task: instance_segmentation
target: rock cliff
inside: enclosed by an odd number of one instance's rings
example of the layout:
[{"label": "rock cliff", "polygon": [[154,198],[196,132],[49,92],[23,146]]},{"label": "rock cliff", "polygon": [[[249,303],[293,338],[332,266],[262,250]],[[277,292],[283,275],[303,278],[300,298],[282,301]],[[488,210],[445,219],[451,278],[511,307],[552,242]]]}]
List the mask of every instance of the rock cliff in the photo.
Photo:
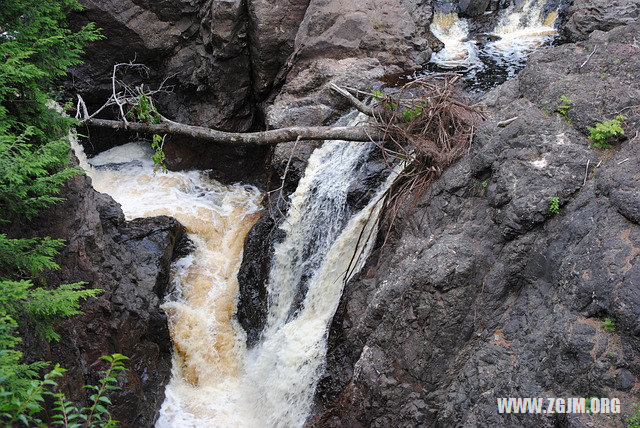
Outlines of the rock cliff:
[{"label": "rock cliff", "polygon": [[[483,97],[490,117],[478,130],[470,154],[445,173],[414,212],[346,290],[330,330],[326,372],[318,389],[311,426],[591,426],[590,415],[558,415],[546,417],[497,416],[495,398],[499,396],[617,396],[627,403],[638,398],[640,345],[640,270],[640,208],[638,151],[640,32],[638,21],[637,0],[575,0],[561,18],[566,44],[537,52],[520,76]],[[94,107],[108,96],[112,63],[136,58],[150,67],[151,75],[140,78],[157,84],[165,79],[175,88],[159,100],[162,113],[173,119],[230,130],[331,123],[348,108],[327,86],[332,82],[369,90],[386,74],[419,69],[440,46],[427,29],[434,9],[453,10],[471,18],[507,6],[508,1],[338,0],[261,0],[101,1],[83,0],[86,10],[72,18],[75,25],[95,20],[107,37],[88,52],[86,65],[75,69],[72,85]],[[117,417],[133,426],[151,426],[169,376],[170,345],[164,316],[157,306],[166,288],[167,267],[184,232],[174,220],[162,218],[125,222],[115,202],[90,190],[86,178],[76,178],[67,189],[67,202],[53,211],[38,231],[65,238],[70,243],[60,259],[63,269],[51,280],[86,281],[107,291],[98,301],[85,305],[86,315],[63,324],[64,345],[44,345],[35,357],[56,360],[71,368],[69,390],[86,382],[98,355],[117,351],[133,357],[125,391],[117,400]],[[283,185],[282,198],[274,197],[247,239],[240,276],[241,294],[238,315],[252,344],[257,339],[264,316],[269,261],[273,243],[282,237],[272,231],[286,209],[285,199],[296,187],[313,147],[282,143],[273,152],[201,145],[175,140],[166,146],[171,168],[214,169],[216,178],[257,183],[271,191]],[[620,112],[626,115],[627,140],[612,150],[596,150],[588,146],[587,128]],[[91,131],[90,153],[119,143],[122,136]],[[554,113],[563,95],[573,102],[565,118]],[[555,216],[549,211],[550,197],[558,197],[562,210]],[[597,421],[622,427],[623,417],[615,415]],[[498,121],[519,116],[505,129],[495,127]],[[602,328],[605,317],[615,322],[615,332]]]},{"label": "rock cliff", "polygon": [[[496,397],[620,397],[626,415],[638,398],[640,343],[640,263],[640,229],[638,180],[640,175],[638,126],[640,94],[635,70],[640,66],[640,25],[634,24],[604,33],[597,31],[585,42],[560,46],[534,54],[523,73],[485,97],[490,117],[478,130],[470,154],[445,173],[413,215],[406,215],[406,225],[347,288],[331,328],[327,370],[317,393],[318,410],[310,426],[592,426],[626,426],[622,415],[561,415],[497,415]],[[628,139],[617,148],[597,151],[589,146],[584,129],[619,112],[627,114]],[[563,94],[574,102],[567,119],[553,112]],[[558,196],[562,208],[557,216],[550,212],[548,198]],[[517,120],[502,130],[496,126],[498,121],[518,116]],[[605,317],[616,323],[614,332],[602,328]],[[596,53],[584,63],[595,46]]]},{"label": "rock cliff", "polygon": [[156,217],[126,222],[119,205],[108,196],[92,190],[90,178],[78,176],[69,182],[61,194],[65,201],[55,205],[47,212],[27,226],[30,234],[65,239],[66,245],[56,260],[62,270],[49,272],[44,279],[48,285],[84,281],[87,287],[105,290],[99,297],[85,302],[82,315],[63,321],[57,330],[62,339],[57,343],[48,343],[28,334],[25,335],[24,350],[28,359],[58,362],[68,370],[61,386],[68,398],[82,402],[86,399],[84,385],[97,381],[97,371],[105,368],[99,361],[100,356],[117,352],[128,356],[127,371],[121,383],[122,390],[112,395],[114,417],[125,426],[151,426],[164,399],[164,386],[169,380],[171,368],[171,343],[165,314],[159,307],[169,285],[169,266],[173,258],[184,250],[187,240],[184,228],[174,219],[167,217]]}]

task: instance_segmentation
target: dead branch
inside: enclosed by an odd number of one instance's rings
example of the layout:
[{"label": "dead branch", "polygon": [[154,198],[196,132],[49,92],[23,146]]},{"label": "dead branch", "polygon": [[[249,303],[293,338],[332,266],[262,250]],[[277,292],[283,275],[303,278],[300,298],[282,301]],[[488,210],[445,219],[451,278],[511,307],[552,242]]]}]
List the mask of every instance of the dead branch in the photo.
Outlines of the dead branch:
[{"label": "dead branch", "polygon": [[166,120],[158,124],[142,122],[131,122],[125,123],[121,121],[98,119],[83,120],[86,125],[103,128],[124,129],[140,133],[177,135],[212,143],[223,143],[249,145],[272,145],[285,142],[301,141],[338,140],[356,142],[367,142],[372,140],[376,141],[382,136],[374,125],[348,126],[335,126],[293,127],[257,132],[240,133],[226,132],[208,128],[184,124]]},{"label": "dead branch", "polygon": [[[327,126],[305,127],[293,127],[260,132],[242,133],[234,133],[180,123],[172,121],[158,114],[161,123],[151,123],[147,121],[137,122],[131,120],[130,110],[136,109],[144,99],[153,106],[153,96],[161,92],[167,92],[166,86],[167,78],[154,90],[146,88],[142,85],[134,88],[117,77],[122,70],[134,70],[148,74],[148,67],[138,63],[134,60],[127,63],[119,63],[114,65],[111,78],[111,95],[107,101],[90,115],[82,97],[78,95],[76,119],[89,126],[116,129],[123,129],[141,133],[178,135],[206,142],[217,143],[263,145],[271,145],[285,142],[300,141],[338,140],[360,142],[376,140],[380,134],[374,126],[368,125],[353,127],[335,127]],[[373,117],[373,110],[344,89],[332,84],[332,88],[347,99],[355,108]],[[97,115],[112,106],[116,107],[118,120],[97,119]]]},{"label": "dead branch", "polygon": [[597,45],[595,45],[593,50],[584,62],[581,64],[580,69],[581,69],[588,63],[591,58],[595,53],[597,49]]},{"label": "dead branch", "polygon": [[497,127],[503,128],[509,125],[518,119],[519,117],[516,116],[516,117],[511,118],[497,123]]},{"label": "dead branch", "polygon": [[374,116],[383,138],[380,138],[383,155],[392,169],[399,159],[407,165],[385,195],[383,211],[385,217],[380,221],[388,227],[385,242],[401,213],[411,212],[443,171],[468,152],[471,144],[476,126],[485,118],[480,106],[470,103],[455,85],[460,76],[448,74],[443,76],[430,76],[414,80],[404,86],[395,94],[385,96],[374,109]]},{"label": "dead branch", "polygon": [[347,99],[351,104],[354,107],[359,111],[368,116],[373,117],[374,113],[373,109],[365,104],[359,100],[345,89],[340,87],[334,83],[331,83],[330,86],[332,89]]}]

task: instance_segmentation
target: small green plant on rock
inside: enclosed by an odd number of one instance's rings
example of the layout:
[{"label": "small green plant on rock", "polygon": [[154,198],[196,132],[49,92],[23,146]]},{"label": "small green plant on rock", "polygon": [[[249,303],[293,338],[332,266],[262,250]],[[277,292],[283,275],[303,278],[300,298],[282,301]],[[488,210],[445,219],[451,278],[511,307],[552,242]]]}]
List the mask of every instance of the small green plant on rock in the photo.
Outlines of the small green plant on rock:
[{"label": "small green plant on rock", "polygon": [[554,215],[560,214],[559,197],[555,196],[554,196],[549,198],[549,211]]},{"label": "small green plant on rock", "polygon": [[555,111],[561,115],[565,117],[566,117],[568,113],[573,107],[574,106],[573,101],[564,95],[563,94],[560,98],[560,104],[557,106]]},{"label": "small green plant on rock", "polygon": [[402,114],[406,122],[410,122],[414,119],[421,115],[423,111],[423,106],[421,105],[416,105],[416,106],[412,108],[408,108],[402,112]]},{"label": "small green plant on rock", "polygon": [[625,115],[619,114],[614,119],[598,123],[594,128],[588,128],[590,134],[591,146],[598,148],[610,148],[612,143],[621,136],[625,134],[622,124],[626,119]]},{"label": "small green plant on rock", "polygon": [[377,101],[382,101],[385,97],[384,93],[378,90],[375,90],[370,93],[374,98]]},{"label": "small green plant on rock", "polygon": [[586,411],[587,413],[591,413],[591,404],[594,400],[598,400],[598,397],[593,396],[591,397],[587,397],[585,401],[586,401]]},{"label": "small green plant on rock", "polygon": [[629,416],[625,417],[628,424],[627,428],[640,428],[640,409],[637,405],[633,405],[633,414]]},{"label": "small green plant on rock", "polygon": [[611,319],[607,317],[608,318],[604,318],[602,327],[603,327],[604,330],[611,333],[615,332],[615,324]]},{"label": "small green plant on rock", "polygon": [[[137,103],[132,106],[128,112],[127,115],[130,120],[138,120],[144,122],[155,124],[158,124],[162,122],[162,118],[151,100],[146,94],[142,93],[137,98]],[[151,145],[155,152],[152,156],[152,159],[154,163],[154,173],[159,169],[165,174],[168,170],[165,163],[166,156],[163,150],[164,143],[166,136],[155,134],[152,137],[152,143]]]}]

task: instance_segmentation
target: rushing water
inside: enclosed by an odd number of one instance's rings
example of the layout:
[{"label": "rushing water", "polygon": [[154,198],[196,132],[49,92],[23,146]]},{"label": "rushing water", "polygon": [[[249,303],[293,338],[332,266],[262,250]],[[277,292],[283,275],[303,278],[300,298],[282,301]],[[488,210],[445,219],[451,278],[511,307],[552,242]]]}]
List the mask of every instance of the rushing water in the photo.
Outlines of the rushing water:
[{"label": "rushing water", "polygon": [[348,143],[336,141],[326,143],[312,154],[303,178],[292,196],[288,215],[281,227],[286,234],[284,240],[276,245],[268,282],[269,308],[267,322],[260,340],[253,349],[246,349],[244,332],[235,319],[238,295],[237,274],[241,260],[244,238],[258,216],[261,196],[256,188],[238,185],[224,186],[197,172],[174,172],[154,174],[146,145],[130,144],[109,150],[87,161],[79,145],[74,145],[81,165],[91,177],[95,188],[110,195],[121,204],[127,218],[166,215],[175,217],[184,224],[196,248],[192,254],[174,263],[171,276],[178,293],[162,306],[168,315],[174,350],[172,375],[157,427],[300,427],[309,415],[316,385],[323,369],[329,324],[339,302],[345,281],[361,268],[372,246],[376,218],[381,204],[376,203],[395,177],[392,173],[365,208],[353,213],[347,202],[348,188],[356,180],[373,148],[371,143]]},{"label": "rushing water", "polygon": [[[487,89],[514,77],[517,72],[523,68],[529,55],[536,49],[551,41],[558,31],[554,28],[558,13],[554,11],[545,15],[543,11],[545,0],[526,0],[518,6],[513,5],[502,11],[494,29],[488,34],[470,34],[468,21],[459,17],[454,13],[436,13],[430,27],[431,32],[445,44],[444,49],[432,55],[430,68],[435,71],[446,70],[458,70],[464,73],[471,89]],[[487,36],[491,41],[486,41]]]},{"label": "rushing water", "polygon": [[[354,184],[373,149],[372,143],[326,142],[311,155],[304,176],[293,195],[287,217],[281,226],[285,239],[275,246],[268,282],[268,317],[260,339],[254,348],[246,349],[246,335],[235,318],[239,289],[237,277],[246,235],[259,216],[262,196],[255,187],[240,185],[223,185],[207,178],[206,174],[197,171],[185,172],[154,173],[148,145],[132,143],[106,151],[88,161],[77,141],[73,144],[81,165],[92,179],[95,188],[110,195],[120,203],[127,219],[160,215],[174,216],[185,226],[194,245],[193,253],[173,263],[171,279],[176,290],[161,307],[167,312],[174,349],[172,375],[156,427],[301,427],[309,415],[317,383],[324,367],[328,327],[341,298],[344,283],[363,266],[373,244],[377,217],[382,206],[377,201],[396,176],[392,173],[366,206],[354,213],[348,203],[348,189]],[[445,49],[434,55],[432,61],[442,68],[464,70],[477,78],[497,65],[508,77],[515,73],[529,53],[553,35],[555,15],[543,16],[541,1],[527,0],[522,7],[505,10],[493,33],[497,40],[481,43],[469,37],[469,24],[454,14],[436,14],[430,30],[445,43]]]}]

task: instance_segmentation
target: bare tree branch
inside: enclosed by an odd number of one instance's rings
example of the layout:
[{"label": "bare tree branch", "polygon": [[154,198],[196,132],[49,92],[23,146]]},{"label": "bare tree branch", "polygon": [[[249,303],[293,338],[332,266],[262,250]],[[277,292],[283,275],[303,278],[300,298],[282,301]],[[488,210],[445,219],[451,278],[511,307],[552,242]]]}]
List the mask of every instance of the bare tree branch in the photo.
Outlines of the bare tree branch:
[{"label": "bare tree branch", "polygon": [[86,125],[104,128],[123,129],[143,133],[178,135],[213,143],[223,143],[247,145],[271,145],[299,140],[301,141],[338,140],[357,142],[364,142],[380,140],[383,136],[374,125],[348,126],[332,126],[292,127],[258,132],[240,133],[226,132],[208,128],[183,124],[167,120],[159,124],[136,122],[126,122],[91,118],[84,121]]},{"label": "bare tree branch", "polygon": [[330,83],[330,87],[335,91],[344,97],[359,111],[363,113],[368,116],[373,117],[374,113],[373,108],[369,107],[359,100],[345,89],[340,87],[334,83]]}]

